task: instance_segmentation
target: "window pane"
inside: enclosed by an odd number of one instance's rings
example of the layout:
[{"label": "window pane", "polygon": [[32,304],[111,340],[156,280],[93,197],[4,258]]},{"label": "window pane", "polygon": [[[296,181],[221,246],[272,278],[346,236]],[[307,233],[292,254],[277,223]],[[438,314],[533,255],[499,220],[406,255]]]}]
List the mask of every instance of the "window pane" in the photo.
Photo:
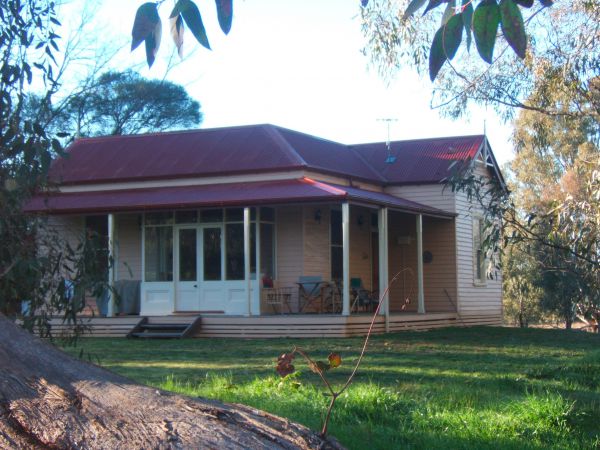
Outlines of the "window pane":
[{"label": "window pane", "polygon": [[274,208],[262,207],[260,211],[260,217],[261,221],[274,222],[275,220],[275,212]]},{"label": "window pane", "polygon": [[210,281],[221,280],[221,228],[205,228],[203,232],[203,253],[204,275],[204,281]]},{"label": "window pane", "polygon": [[84,249],[85,255],[84,262],[86,273],[99,281],[104,281],[108,279],[109,251],[108,246],[109,242],[108,237],[108,215],[101,215],[99,216],[85,216],[86,239]]},{"label": "window pane", "polygon": [[236,208],[232,209],[227,209],[225,215],[226,213],[226,220],[227,222],[236,221],[243,221],[243,209],[241,208]]},{"label": "window pane", "polygon": [[342,245],[342,216],[341,211],[333,210],[331,212],[331,245]]},{"label": "window pane", "polygon": [[332,246],[331,249],[331,273],[332,279],[343,279],[343,247]]},{"label": "window pane", "polygon": [[243,224],[228,224],[226,227],[226,280],[240,280],[244,279],[244,247]]},{"label": "window pane", "polygon": [[223,220],[223,210],[221,209],[211,209],[209,210],[205,210],[201,211],[201,221],[204,222],[222,222]]},{"label": "window pane", "polygon": [[196,238],[197,234],[196,229],[183,229],[179,231],[179,281],[196,281],[197,277]]},{"label": "window pane", "polygon": [[173,281],[173,229],[170,227],[147,227],[145,231],[145,281],[152,282]]},{"label": "window pane", "polygon": [[179,211],[175,213],[175,219],[176,223],[180,224],[183,223],[196,223],[198,219],[197,214],[198,216],[197,211],[194,210],[190,211]]},{"label": "window pane", "polygon": [[147,213],[145,216],[145,225],[165,225],[173,223],[173,214],[170,212],[161,212],[159,213]]},{"label": "window pane", "polygon": [[274,227],[272,224],[263,224],[260,225],[260,250],[261,276],[268,276],[272,278],[275,276],[274,271],[274,235],[273,231]]}]

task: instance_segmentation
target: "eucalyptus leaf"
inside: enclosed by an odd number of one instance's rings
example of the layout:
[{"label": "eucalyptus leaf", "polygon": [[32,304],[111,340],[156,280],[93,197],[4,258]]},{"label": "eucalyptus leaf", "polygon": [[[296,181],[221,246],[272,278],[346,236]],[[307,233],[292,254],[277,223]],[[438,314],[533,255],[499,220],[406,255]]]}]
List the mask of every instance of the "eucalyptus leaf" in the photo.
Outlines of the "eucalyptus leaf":
[{"label": "eucalyptus leaf", "polygon": [[443,3],[447,2],[449,0],[429,0],[429,2],[423,14],[424,15],[429,11],[436,8],[442,4]]},{"label": "eucalyptus leaf", "polygon": [[170,18],[170,29],[172,38],[177,49],[178,54],[181,59],[183,55],[184,30],[185,29],[181,15],[177,15],[176,17]]},{"label": "eucalyptus leaf", "polygon": [[527,38],[522,15],[518,6],[514,0],[501,0],[499,5],[501,16],[501,27],[505,38],[514,51],[521,59],[525,58],[527,43]]},{"label": "eucalyptus leaf", "polygon": [[463,19],[461,14],[456,14],[450,18],[446,24],[438,29],[435,35],[431,46],[429,58],[429,72],[431,81],[434,81],[444,63],[448,60],[453,59],[460,45],[462,39],[463,23]]},{"label": "eucalyptus leaf", "polygon": [[472,40],[472,29],[473,13],[474,9],[472,5],[472,0],[462,0],[462,6],[463,8],[462,13],[464,29],[465,29],[467,50],[470,51],[470,48]]},{"label": "eucalyptus leaf", "polygon": [[155,26],[154,30],[146,37],[145,42],[146,55],[148,66],[151,67],[154,62],[160,45],[162,33],[162,25],[160,19]]},{"label": "eucalyptus leaf", "polygon": [[524,7],[529,8],[533,6],[534,0],[515,0],[516,3]]},{"label": "eucalyptus leaf", "polygon": [[233,7],[233,0],[215,0],[216,2],[217,11],[219,24],[224,34],[228,34],[231,28],[232,23]]},{"label": "eucalyptus leaf", "polygon": [[411,2],[406,9],[403,15],[403,20],[405,20],[413,15],[417,11],[424,6],[427,1],[428,0],[412,0]]},{"label": "eucalyptus leaf", "polygon": [[473,30],[476,46],[479,53],[483,60],[491,64],[493,60],[493,52],[495,44],[498,27],[500,23],[500,8],[495,0],[482,0],[474,11],[473,18]]},{"label": "eucalyptus leaf", "polygon": [[456,6],[456,0],[450,0],[445,10],[441,20],[440,26],[442,26],[446,24],[451,17],[455,14]]},{"label": "eucalyptus leaf", "polygon": [[131,49],[132,51],[138,47],[148,36],[155,31],[157,23],[160,22],[156,3],[148,2],[141,5],[136,12],[136,14],[132,30],[132,42]]},{"label": "eucalyptus leaf", "polygon": [[211,49],[206,32],[205,28],[203,24],[200,12],[196,4],[189,0],[189,4],[182,10],[181,14],[185,23],[199,43],[209,50]]}]

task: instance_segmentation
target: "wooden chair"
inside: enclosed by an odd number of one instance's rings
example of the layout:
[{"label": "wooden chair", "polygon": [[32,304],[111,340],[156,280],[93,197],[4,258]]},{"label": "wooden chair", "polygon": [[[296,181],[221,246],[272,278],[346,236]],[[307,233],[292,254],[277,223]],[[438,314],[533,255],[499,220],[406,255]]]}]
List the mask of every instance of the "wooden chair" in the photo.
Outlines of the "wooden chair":
[{"label": "wooden chair", "polygon": [[262,291],[265,301],[265,303],[271,307],[275,313],[284,314],[284,307],[287,307],[289,313],[292,313],[290,302],[292,294],[292,287],[278,287],[277,282],[273,280],[272,287],[264,287]]},{"label": "wooden chair", "polygon": [[363,308],[365,312],[371,312],[375,310],[379,302],[377,291],[370,291],[364,288],[361,278],[351,278],[350,283],[351,294],[353,297],[351,311],[357,311],[358,313],[359,308]]}]

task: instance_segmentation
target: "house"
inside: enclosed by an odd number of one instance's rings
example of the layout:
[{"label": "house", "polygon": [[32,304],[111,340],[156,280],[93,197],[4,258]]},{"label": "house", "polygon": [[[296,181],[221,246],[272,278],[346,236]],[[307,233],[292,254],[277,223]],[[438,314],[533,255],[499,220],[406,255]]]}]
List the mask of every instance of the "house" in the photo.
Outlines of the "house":
[{"label": "house", "polygon": [[[273,125],[256,125],[153,134],[78,139],[67,150],[68,156],[54,161],[49,174],[58,189],[33,198],[25,210],[50,216],[50,222],[66,236],[77,237],[87,227],[107,234],[115,263],[109,272],[111,281],[129,279],[140,280],[140,317],[203,317],[198,336],[251,336],[312,335],[343,336],[365,333],[371,319],[358,300],[358,292],[385,291],[391,278],[399,274],[390,288],[375,324],[375,332],[454,325],[500,324],[502,316],[501,273],[486,277],[481,249],[481,212],[462,192],[455,193],[443,183],[457,161],[471,165],[483,176],[503,179],[487,139],[484,135],[439,138],[348,146]],[[318,288],[317,301],[304,295],[322,283],[329,291]],[[311,280],[305,292],[299,288],[302,280]],[[115,312],[111,301],[108,316]],[[277,306],[268,298],[281,300]]]}]

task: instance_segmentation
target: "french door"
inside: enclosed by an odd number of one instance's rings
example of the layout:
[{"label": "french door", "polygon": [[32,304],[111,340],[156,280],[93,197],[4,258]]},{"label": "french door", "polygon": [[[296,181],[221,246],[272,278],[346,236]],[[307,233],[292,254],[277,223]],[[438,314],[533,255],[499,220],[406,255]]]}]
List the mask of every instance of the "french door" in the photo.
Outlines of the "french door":
[{"label": "french door", "polygon": [[201,226],[187,226],[177,227],[175,235],[176,239],[175,246],[176,275],[175,280],[176,306],[175,310],[179,312],[188,311],[202,311],[221,312],[224,308],[224,287],[223,279],[224,265],[223,256],[224,252],[223,225],[203,225]]}]

